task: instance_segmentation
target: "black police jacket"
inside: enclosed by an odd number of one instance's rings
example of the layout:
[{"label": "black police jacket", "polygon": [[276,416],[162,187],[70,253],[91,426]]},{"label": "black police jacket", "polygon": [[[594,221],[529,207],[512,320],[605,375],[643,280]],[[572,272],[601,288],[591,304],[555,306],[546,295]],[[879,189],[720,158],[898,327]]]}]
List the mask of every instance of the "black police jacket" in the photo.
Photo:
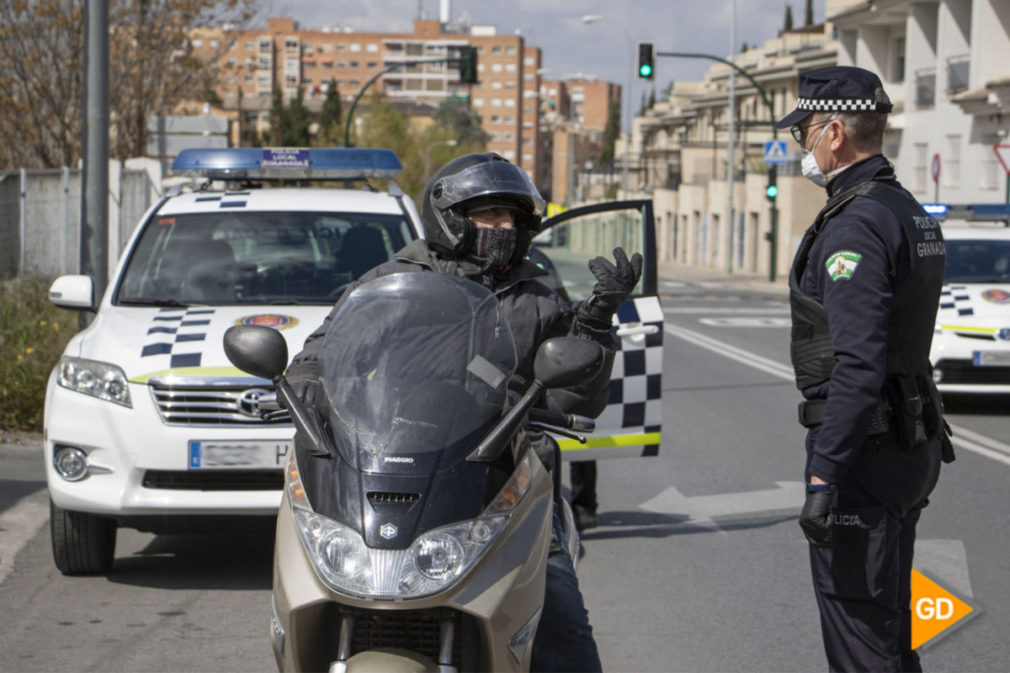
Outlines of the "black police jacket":
[{"label": "black police jacket", "polygon": [[852,165],[828,184],[829,201],[802,240],[790,273],[790,299],[793,316],[792,354],[798,386],[807,400],[827,399],[808,463],[808,472],[831,482],[840,481],[858,460],[871,420],[884,401],[887,377],[913,373],[928,378],[930,370],[928,357],[942,282],[945,253],[939,226],[896,181],[891,164],[880,154]]},{"label": "black police jacket", "polygon": [[[616,339],[609,331],[601,333],[579,324],[575,307],[571,307],[555,292],[537,279],[544,271],[528,261],[492,280],[490,289],[502,305],[513,335],[517,358],[516,374],[530,382],[533,376],[533,362],[538,346],[548,338],[573,334],[597,340],[607,350],[607,359],[601,373],[592,381],[584,385],[560,390],[550,390],[547,394],[547,407],[555,411],[594,417],[600,414],[608,402],[611,367],[617,346]],[[443,260],[420,239],[412,242],[397,252],[393,259],[368,271],[346,289],[342,296],[346,297],[358,286],[375,278],[396,273],[428,271],[451,273],[480,281],[479,271],[476,266],[465,261]],[[294,384],[313,380],[318,377],[318,356],[326,331],[342,300],[338,301],[324,321],[306,340],[302,351],[293,358],[285,376]]]}]

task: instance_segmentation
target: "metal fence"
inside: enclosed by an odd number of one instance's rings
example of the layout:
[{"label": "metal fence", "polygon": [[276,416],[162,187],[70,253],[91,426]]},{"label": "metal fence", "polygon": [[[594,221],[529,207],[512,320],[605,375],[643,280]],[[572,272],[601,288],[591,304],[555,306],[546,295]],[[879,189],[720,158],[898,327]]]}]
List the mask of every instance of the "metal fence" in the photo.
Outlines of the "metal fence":
[{"label": "metal fence", "polygon": [[[0,277],[33,275],[52,276],[78,273],[80,267],[81,196],[82,170],[64,168],[49,170],[27,170],[0,172]],[[115,262],[143,214],[161,194],[160,168],[157,163],[145,160],[142,167],[125,167],[118,162],[110,162],[109,235],[108,252],[111,266]]]}]

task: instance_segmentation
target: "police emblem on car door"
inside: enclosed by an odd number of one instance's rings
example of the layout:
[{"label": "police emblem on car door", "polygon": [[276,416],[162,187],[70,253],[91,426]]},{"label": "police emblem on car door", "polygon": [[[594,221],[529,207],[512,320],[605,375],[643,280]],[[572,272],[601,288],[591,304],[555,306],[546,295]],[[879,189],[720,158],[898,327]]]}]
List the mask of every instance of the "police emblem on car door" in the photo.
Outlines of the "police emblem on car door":
[{"label": "police emblem on car door", "polygon": [[657,291],[657,257],[652,200],[632,200],[596,204],[566,211],[545,221],[542,232],[535,239],[528,258],[549,273],[542,280],[571,303],[590,297],[595,280],[586,263],[598,254],[612,260],[614,248],[620,246],[630,255],[639,251],[643,257],[642,277],[632,296],[623,304],[614,319],[614,328],[621,350],[615,355],[608,406],[597,419],[596,429],[584,445],[573,439],[558,437],[565,459],[574,460],[657,455],[661,439],[663,344],[663,316]]}]

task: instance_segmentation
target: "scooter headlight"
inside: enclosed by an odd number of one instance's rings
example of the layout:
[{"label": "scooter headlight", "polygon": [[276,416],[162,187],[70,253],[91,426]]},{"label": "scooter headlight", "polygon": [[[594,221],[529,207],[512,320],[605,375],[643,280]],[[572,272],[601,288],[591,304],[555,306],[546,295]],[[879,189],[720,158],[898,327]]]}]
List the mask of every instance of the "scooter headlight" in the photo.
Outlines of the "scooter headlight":
[{"label": "scooter headlight", "polygon": [[291,508],[303,544],[320,578],[334,590],[354,596],[395,599],[416,598],[444,590],[470,569],[489,547],[506,525],[511,511],[528,490],[532,467],[528,453],[510,481],[482,514],[475,519],[453,524],[429,531],[419,536],[408,549],[374,549],[367,546],[356,530],[312,511],[305,504]]}]

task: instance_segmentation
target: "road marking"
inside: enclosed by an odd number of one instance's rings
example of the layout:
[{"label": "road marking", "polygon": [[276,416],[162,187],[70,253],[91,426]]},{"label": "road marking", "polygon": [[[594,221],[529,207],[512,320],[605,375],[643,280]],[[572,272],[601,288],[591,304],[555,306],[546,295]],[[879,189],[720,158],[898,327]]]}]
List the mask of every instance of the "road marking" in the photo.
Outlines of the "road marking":
[{"label": "road marking", "polygon": [[733,328],[787,328],[791,326],[791,319],[787,317],[738,317],[734,318],[702,318],[698,321],[703,324],[716,327]]},{"label": "road marking", "polygon": [[755,491],[688,497],[681,494],[676,487],[669,487],[655,497],[638,506],[646,510],[660,513],[686,515],[688,519],[683,525],[688,525],[719,529],[713,518],[718,517],[735,516],[771,512],[782,510],[795,510],[797,514],[805,496],[804,482],[799,481],[776,482],[776,488]]},{"label": "road marking", "polygon": [[[793,381],[795,377],[791,367],[709,337],[700,333],[667,323],[663,329],[673,336],[730,359],[786,380]],[[953,433],[952,441],[955,447],[966,450],[1010,466],[1010,446],[999,441],[957,425],[950,424]]]},{"label": "road marking", "polygon": [[29,540],[35,536],[48,519],[49,513],[48,489],[41,489],[20,499],[15,505],[0,514],[0,530],[4,533],[0,538],[0,585],[13,570],[15,556]]},{"label": "road marking", "polygon": [[664,314],[717,314],[766,315],[789,315],[789,308],[771,307],[752,307],[752,308],[713,306],[698,306],[696,307],[686,306],[663,308]]}]

